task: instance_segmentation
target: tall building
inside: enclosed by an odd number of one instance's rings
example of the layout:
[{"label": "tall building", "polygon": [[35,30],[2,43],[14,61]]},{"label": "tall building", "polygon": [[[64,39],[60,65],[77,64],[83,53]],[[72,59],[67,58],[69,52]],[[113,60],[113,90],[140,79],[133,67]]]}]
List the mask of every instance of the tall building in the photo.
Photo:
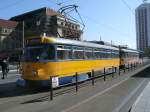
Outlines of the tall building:
[{"label": "tall building", "polygon": [[136,15],[136,37],[137,45],[137,49],[143,51],[148,48],[150,48],[150,3],[144,3],[142,4],[138,7],[137,7],[135,11]]}]

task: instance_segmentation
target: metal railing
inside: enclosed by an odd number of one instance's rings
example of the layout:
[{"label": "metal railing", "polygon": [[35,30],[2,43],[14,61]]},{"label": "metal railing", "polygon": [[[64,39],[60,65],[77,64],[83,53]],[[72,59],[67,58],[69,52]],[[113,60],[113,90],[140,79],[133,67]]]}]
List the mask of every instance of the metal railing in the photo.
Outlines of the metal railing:
[{"label": "metal railing", "polygon": [[75,82],[73,83],[72,83],[61,85],[57,87],[53,88],[52,78],[55,77],[57,76],[50,76],[50,100],[53,100],[54,94],[54,90],[55,90],[67,87],[74,86],[75,86],[75,89],[77,93],[79,89],[79,84],[81,84],[87,81],[91,81],[93,86],[95,85],[95,79],[102,78],[103,78],[104,81],[106,81],[106,77],[112,75],[112,78],[114,78],[114,74],[117,73],[119,75],[121,75],[121,73],[130,72],[128,71],[133,71],[137,68],[141,67],[149,63],[150,62],[141,62],[137,63],[138,62],[134,63],[133,63],[125,65],[124,69],[119,69],[121,68],[112,66],[111,69],[111,73],[110,70],[107,68],[108,69],[104,68],[102,74],[96,75],[95,74],[96,71],[93,69],[91,71],[91,77],[88,79],[83,81],[79,81],[78,78],[78,76],[81,74],[77,72],[75,73],[74,74],[75,78]]}]

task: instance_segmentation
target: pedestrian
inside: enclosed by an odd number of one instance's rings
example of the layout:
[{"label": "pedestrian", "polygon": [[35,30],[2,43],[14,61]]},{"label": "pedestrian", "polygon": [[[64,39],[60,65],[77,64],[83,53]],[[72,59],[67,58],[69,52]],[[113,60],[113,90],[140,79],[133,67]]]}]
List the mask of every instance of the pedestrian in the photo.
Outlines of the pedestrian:
[{"label": "pedestrian", "polygon": [[9,70],[8,63],[8,58],[4,58],[1,62],[0,60],[0,64],[2,69],[2,76],[3,74],[2,79],[4,79],[6,74],[6,77]]},{"label": "pedestrian", "polygon": [[[0,63],[1,69],[2,71],[2,65],[3,61],[4,60],[0,59]],[[2,72],[2,74],[3,74],[3,73]],[[3,77],[2,78],[3,80]]]}]

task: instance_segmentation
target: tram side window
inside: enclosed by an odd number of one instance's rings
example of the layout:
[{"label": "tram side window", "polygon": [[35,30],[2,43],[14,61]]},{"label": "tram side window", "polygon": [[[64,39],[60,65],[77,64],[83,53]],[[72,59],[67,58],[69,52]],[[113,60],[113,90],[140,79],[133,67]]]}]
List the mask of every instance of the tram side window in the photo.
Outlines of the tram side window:
[{"label": "tram side window", "polygon": [[85,48],[84,53],[85,51],[85,59],[93,59],[93,53],[92,48]]},{"label": "tram side window", "polygon": [[127,51],[126,56],[127,59],[128,57],[129,59],[130,55]]},{"label": "tram side window", "polygon": [[74,47],[73,50],[73,59],[84,59],[84,48],[82,47]]},{"label": "tram side window", "polygon": [[99,59],[103,59],[104,55],[101,49],[99,49]]},{"label": "tram side window", "polygon": [[106,54],[104,49],[100,49],[100,53],[99,54],[101,59],[105,59],[106,58]]},{"label": "tram side window", "polygon": [[132,53],[128,53],[128,58],[131,58],[132,57]]},{"label": "tram side window", "polygon": [[113,58],[117,58],[118,56],[117,57],[118,54],[116,50],[113,50],[112,52],[112,56]]},{"label": "tram side window", "polygon": [[100,52],[100,55],[101,59],[106,59],[106,53],[104,52]]},{"label": "tram side window", "polygon": [[63,60],[72,59],[72,51],[71,46],[68,46],[60,45],[58,46],[57,47],[57,59],[59,60]]},{"label": "tram side window", "polygon": [[105,50],[105,59],[108,59],[109,57],[109,52],[106,48]]},{"label": "tram side window", "polygon": [[115,58],[119,58],[119,51],[116,50],[115,53]]},{"label": "tram side window", "polygon": [[107,48],[106,53],[107,53],[107,57],[109,60],[112,56],[111,55],[111,50],[108,50]]},{"label": "tram side window", "polygon": [[100,59],[101,58],[100,55],[100,50],[99,49],[95,49],[94,48],[93,53],[95,59]]},{"label": "tram side window", "polygon": [[115,58],[116,56],[115,50],[111,50],[111,58]]},{"label": "tram side window", "polygon": [[124,58],[125,60],[126,52],[124,51],[122,51],[122,58]]},{"label": "tram side window", "polygon": [[108,54],[106,50],[107,49],[103,49],[101,53],[101,58],[106,59],[108,58]]},{"label": "tram side window", "polygon": [[117,50],[113,50],[112,54],[113,52],[113,58],[118,58],[119,56],[119,52]]}]

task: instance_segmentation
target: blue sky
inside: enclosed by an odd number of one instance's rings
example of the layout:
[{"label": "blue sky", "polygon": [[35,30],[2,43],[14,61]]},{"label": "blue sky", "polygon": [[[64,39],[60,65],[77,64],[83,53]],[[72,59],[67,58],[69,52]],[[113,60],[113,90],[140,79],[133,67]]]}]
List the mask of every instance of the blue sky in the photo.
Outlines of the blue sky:
[{"label": "blue sky", "polygon": [[[86,27],[84,31],[84,35],[83,36],[84,40],[100,40],[100,38],[105,41],[110,42],[111,40],[116,44],[120,44],[127,45],[132,48],[136,48],[136,44],[135,23],[135,18],[134,11],[136,7],[142,3],[142,0],[1,0],[0,7],[0,18],[3,19],[9,19],[10,17],[18,15],[29,11],[43,7],[49,7],[57,10],[60,8],[54,3],[65,1],[65,4],[77,4],[79,7],[79,11],[85,23]],[[125,1],[131,9],[131,10],[122,2]]]}]

